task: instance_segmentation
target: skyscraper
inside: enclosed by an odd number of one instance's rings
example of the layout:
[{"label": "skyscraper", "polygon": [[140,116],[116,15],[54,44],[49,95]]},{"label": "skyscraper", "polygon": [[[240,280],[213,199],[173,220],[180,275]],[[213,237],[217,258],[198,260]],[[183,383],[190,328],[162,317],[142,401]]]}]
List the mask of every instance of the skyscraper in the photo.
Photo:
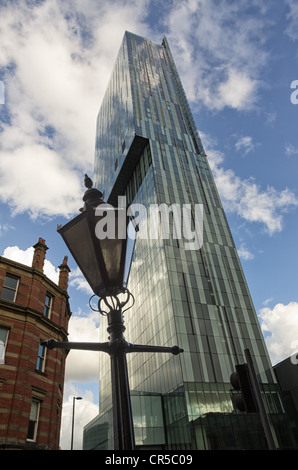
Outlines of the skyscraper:
[{"label": "skyscraper", "polygon": [[[98,116],[95,157],[95,183],[109,203],[116,204],[119,195],[125,196],[127,204],[139,207],[138,222],[143,231],[137,240],[129,284],[129,288],[135,298],[135,306],[125,314],[127,340],[134,343],[172,346],[177,343],[185,352],[178,357],[161,354],[132,354],[128,356],[129,377],[137,445],[143,448],[186,449],[223,449],[266,448],[267,444],[258,413],[241,413],[235,407],[231,398],[230,376],[236,365],[245,362],[244,350],[250,351],[269,414],[274,441],[277,447],[289,446],[285,425],[283,407],[279,397],[276,382],[258,321],[217,188],[166,38],[160,45],[126,31]],[[109,361],[103,354],[100,358],[100,415],[85,428],[86,444],[99,448],[107,446],[111,436],[111,398]],[[102,320],[102,340],[106,340],[106,328]],[[152,207],[160,209],[157,216],[150,211]],[[203,219],[197,216],[203,208]],[[203,234],[203,241],[194,234]],[[95,429],[101,430],[95,438]]]}]

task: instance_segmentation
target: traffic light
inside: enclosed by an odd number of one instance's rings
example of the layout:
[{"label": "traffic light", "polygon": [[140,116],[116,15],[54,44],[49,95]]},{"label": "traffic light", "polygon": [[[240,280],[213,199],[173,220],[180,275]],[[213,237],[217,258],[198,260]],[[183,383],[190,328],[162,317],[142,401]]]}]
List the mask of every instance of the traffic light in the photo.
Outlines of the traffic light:
[{"label": "traffic light", "polygon": [[250,376],[248,367],[246,363],[239,365],[241,364],[235,366],[235,372],[232,373],[230,377],[230,382],[233,388],[240,393],[232,394],[232,399],[237,409],[243,412],[254,413],[258,411],[254,394],[251,384]]}]

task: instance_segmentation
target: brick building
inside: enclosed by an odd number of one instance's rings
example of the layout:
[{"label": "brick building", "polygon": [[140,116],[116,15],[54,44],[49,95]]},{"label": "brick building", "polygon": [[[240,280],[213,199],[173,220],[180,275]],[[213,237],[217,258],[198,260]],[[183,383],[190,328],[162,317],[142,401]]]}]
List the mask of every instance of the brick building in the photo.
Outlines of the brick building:
[{"label": "brick building", "polygon": [[67,340],[68,323],[71,315],[67,290],[69,271],[66,256],[59,268],[59,280],[57,285],[44,274],[44,264],[47,247],[41,237],[34,247],[32,268],[0,256],[0,449],[59,449],[59,444],[66,352],[62,349],[48,350],[40,345],[40,341],[52,338],[61,341]]}]

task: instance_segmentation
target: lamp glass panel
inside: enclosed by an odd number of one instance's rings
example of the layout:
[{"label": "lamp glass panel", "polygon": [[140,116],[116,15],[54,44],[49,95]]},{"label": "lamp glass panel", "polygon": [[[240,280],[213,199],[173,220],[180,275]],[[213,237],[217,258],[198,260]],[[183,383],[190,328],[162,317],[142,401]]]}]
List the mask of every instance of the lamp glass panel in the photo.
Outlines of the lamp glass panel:
[{"label": "lamp glass panel", "polygon": [[122,254],[123,244],[125,244],[125,240],[117,239],[104,239],[100,241],[100,243],[103,257],[109,281],[113,286],[122,286],[123,280],[121,266],[121,260]]},{"label": "lamp glass panel", "polygon": [[123,280],[124,281],[124,285],[127,286],[128,282],[129,275],[134,252],[135,245],[136,233],[135,227],[132,221],[129,221],[129,222],[127,230],[127,241],[125,257],[124,271]]},{"label": "lamp glass panel", "polygon": [[135,235],[134,228],[131,223],[129,230],[130,236],[128,236],[126,211],[121,209],[114,209],[112,206],[107,205],[99,206],[101,210],[86,210],[79,215],[63,227],[58,230],[63,238],[71,253],[93,291],[96,295],[101,296],[106,295],[111,288],[114,292],[127,286],[135,241]]},{"label": "lamp glass panel", "polygon": [[87,216],[87,212],[83,212],[67,224],[58,230],[69,249],[72,255],[95,294],[99,295],[102,288],[103,280],[99,268],[93,240],[93,234],[90,234],[89,226]]}]

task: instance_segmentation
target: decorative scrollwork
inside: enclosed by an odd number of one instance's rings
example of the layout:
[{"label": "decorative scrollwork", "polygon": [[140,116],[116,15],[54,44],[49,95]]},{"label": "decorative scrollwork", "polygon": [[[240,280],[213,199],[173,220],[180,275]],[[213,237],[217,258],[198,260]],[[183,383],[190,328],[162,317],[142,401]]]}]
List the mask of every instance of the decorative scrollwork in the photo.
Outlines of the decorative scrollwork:
[{"label": "decorative scrollwork", "polygon": [[[120,294],[112,294],[101,297],[98,302],[98,309],[93,308],[91,304],[92,299],[95,295],[92,296],[89,301],[89,305],[92,310],[100,313],[101,315],[106,316],[108,315],[109,311],[114,310],[119,310],[123,313],[129,309],[133,306],[135,301],[134,297],[131,293],[127,288],[123,288]],[[132,299],[132,304],[127,307],[124,311],[123,309]],[[123,295],[127,297],[123,299],[119,299],[118,295]],[[107,307],[108,311],[105,310],[105,307]]]}]

